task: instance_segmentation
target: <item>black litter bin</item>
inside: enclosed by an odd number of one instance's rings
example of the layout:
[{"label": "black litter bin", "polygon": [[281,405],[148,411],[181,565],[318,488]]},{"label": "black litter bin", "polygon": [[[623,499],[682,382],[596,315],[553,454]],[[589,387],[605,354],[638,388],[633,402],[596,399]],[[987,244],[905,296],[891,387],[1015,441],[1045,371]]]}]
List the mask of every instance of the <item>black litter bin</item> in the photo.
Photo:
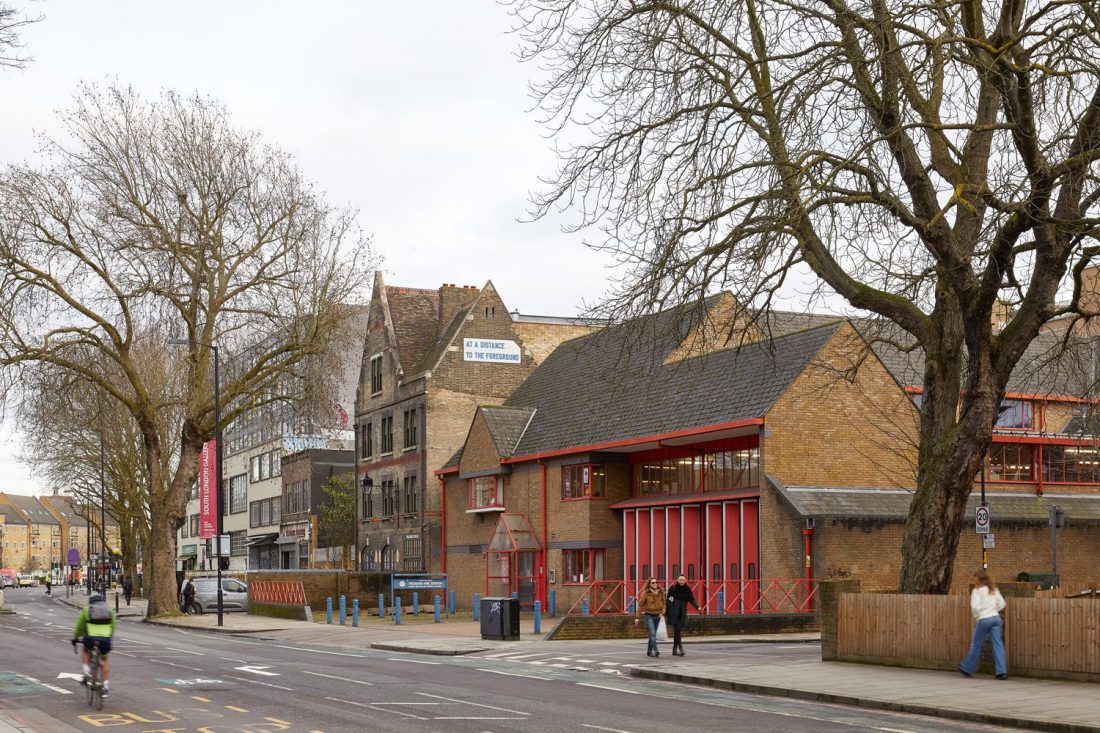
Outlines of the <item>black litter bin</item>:
[{"label": "black litter bin", "polygon": [[480,599],[480,618],[482,638],[488,640],[502,640],[511,641],[520,639],[519,624],[519,603],[517,599],[501,597],[488,597]]}]

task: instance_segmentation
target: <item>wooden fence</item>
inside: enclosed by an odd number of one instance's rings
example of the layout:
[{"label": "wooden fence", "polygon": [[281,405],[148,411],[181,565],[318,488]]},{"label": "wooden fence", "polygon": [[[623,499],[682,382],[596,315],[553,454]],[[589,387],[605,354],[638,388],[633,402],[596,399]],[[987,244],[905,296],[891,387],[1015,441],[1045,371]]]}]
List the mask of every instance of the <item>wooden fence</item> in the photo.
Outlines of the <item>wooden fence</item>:
[{"label": "wooden fence", "polygon": [[[952,669],[966,655],[974,629],[967,596],[963,594],[942,596],[841,593],[837,607],[837,659],[933,669]],[[1100,603],[1089,599],[1008,597],[1006,605],[1004,630],[1009,674],[1100,681]]]}]

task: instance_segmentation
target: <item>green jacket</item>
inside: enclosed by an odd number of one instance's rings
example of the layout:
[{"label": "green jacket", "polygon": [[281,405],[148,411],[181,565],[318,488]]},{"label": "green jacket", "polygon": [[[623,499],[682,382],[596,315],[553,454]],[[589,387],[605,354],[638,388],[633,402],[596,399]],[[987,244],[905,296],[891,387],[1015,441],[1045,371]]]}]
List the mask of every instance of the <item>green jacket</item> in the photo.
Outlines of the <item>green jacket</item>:
[{"label": "green jacket", "polygon": [[110,619],[109,623],[91,621],[89,617],[89,609],[86,605],[79,614],[73,636],[76,638],[81,638],[86,635],[91,637],[108,638],[112,638],[115,631],[116,621],[116,616],[114,611],[110,611]]}]

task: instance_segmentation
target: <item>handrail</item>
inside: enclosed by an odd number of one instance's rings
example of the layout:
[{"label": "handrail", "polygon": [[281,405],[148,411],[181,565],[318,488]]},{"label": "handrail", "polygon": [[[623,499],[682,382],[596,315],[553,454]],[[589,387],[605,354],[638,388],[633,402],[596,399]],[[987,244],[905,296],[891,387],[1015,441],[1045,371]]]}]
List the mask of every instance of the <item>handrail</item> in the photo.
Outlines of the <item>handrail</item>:
[{"label": "handrail", "polygon": [[[818,580],[799,579],[758,579],[711,581],[696,580],[688,582],[703,613],[722,615],[761,613],[801,613],[814,612],[818,593]],[[567,615],[633,614],[635,609],[634,600],[645,585],[645,580],[596,580],[565,587],[579,590],[580,594],[568,611]],[[663,590],[666,594],[672,583],[663,583]],[[689,607],[689,613],[695,613],[694,609]]]}]

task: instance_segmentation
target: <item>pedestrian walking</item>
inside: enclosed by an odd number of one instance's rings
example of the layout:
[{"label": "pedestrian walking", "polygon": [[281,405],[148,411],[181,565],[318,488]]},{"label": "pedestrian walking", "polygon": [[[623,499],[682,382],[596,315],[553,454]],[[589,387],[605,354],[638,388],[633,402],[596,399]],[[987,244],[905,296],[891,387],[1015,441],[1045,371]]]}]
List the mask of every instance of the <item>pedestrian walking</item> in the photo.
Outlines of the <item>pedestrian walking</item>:
[{"label": "pedestrian walking", "polygon": [[52,591],[52,578],[48,574],[45,578],[46,595],[51,595]]},{"label": "pedestrian walking", "polygon": [[687,620],[687,608],[689,604],[695,607],[697,612],[701,611],[685,575],[681,574],[669,589],[667,599],[667,623],[673,630],[673,655],[684,656],[682,644],[682,632]]},{"label": "pedestrian walking", "polygon": [[123,580],[123,589],[126,605],[130,606],[133,589],[132,577],[128,576]]},{"label": "pedestrian walking", "polygon": [[637,600],[635,626],[644,618],[648,634],[647,656],[654,657],[659,657],[659,650],[657,646],[657,631],[666,610],[665,596],[656,578],[650,578]]},{"label": "pedestrian walking", "polygon": [[972,614],[976,622],[971,646],[967,657],[957,666],[957,670],[965,677],[971,677],[977,670],[982,646],[986,637],[991,637],[996,679],[1001,680],[1007,679],[1006,658],[1002,634],[1003,624],[999,613],[1005,609],[1005,601],[989,574],[983,569],[975,572],[970,601]]},{"label": "pedestrian walking", "polygon": [[181,599],[182,597],[181,611],[185,614],[191,613],[194,601],[195,589],[194,585],[190,576],[186,576],[181,587]]}]

